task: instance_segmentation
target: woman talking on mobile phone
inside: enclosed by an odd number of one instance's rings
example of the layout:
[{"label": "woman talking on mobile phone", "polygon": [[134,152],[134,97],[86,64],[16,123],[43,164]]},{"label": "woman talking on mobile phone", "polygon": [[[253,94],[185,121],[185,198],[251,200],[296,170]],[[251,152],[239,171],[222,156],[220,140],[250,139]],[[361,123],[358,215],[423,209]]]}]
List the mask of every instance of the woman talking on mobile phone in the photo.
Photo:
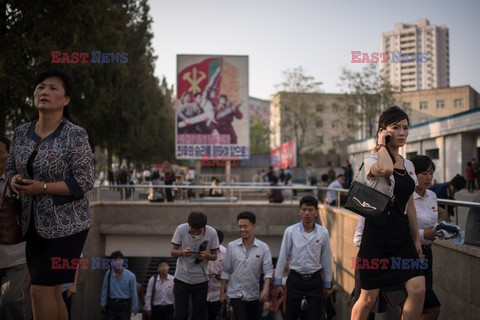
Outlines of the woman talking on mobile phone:
[{"label": "woman talking on mobile phone", "polygon": [[[416,213],[412,195],[417,184],[417,180],[413,164],[399,155],[399,148],[405,145],[408,134],[409,119],[407,114],[397,106],[391,106],[380,115],[378,126],[375,153],[366,157],[364,161],[367,185],[383,193],[390,195],[392,191],[394,197],[385,226],[380,226],[366,218],[357,260],[362,262],[362,266],[371,266],[359,269],[361,289],[360,296],[352,310],[351,319],[366,319],[379,294],[379,289],[400,283],[404,283],[408,296],[403,308],[403,320],[420,319],[422,311],[425,291],[425,281],[423,270],[411,262],[418,261],[421,252]],[[384,261],[378,268],[373,268],[375,261]]]}]

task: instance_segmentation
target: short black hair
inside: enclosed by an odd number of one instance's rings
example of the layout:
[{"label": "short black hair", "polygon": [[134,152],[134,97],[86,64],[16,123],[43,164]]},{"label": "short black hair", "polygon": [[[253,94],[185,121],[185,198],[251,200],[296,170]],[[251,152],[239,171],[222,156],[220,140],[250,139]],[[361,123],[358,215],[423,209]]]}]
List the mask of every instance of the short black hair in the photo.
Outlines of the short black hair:
[{"label": "short black hair", "polygon": [[220,245],[223,242],[224,238],[224,234],[221,230],[217,229],[214,230],[216,230]]},{"label": "short black hair", "polygon": [[123,253],[120,251],[115,251],[111,253],[110,258],[115,260],[116,259],[120,258],[123,259],[124,257]]},{"label": "short black hair", "polygon": [[188,224],[191,228],[196,229],[204,228],[206,226],[207,222],[207,217],[204,213],[200,212],[191,212],[189,215],[188,220]]},{"label": "short black hair", "polygon": [[337,177],[337,179],[341,177],[345,177],[345,174],[338,174]]},{"label": "short black hair", "polygon": [[4,136],[0,136],[0,142],[2,142],[6,145],[7,153],[9,152],[11,141],[7,138]]},{"label": "short black hair", "polygon": [[36,77],[34,85],[35,87],[46,79],[51,77],[55,77],[60,78],[63,84],[65,92],[65,96],[72,97],[73,93],[73,81],[71,77],[66,73],[57,69],[53,68],[50,68],[43,71]]},{"label": "short black hair", "polygon": [[425,172],[430,169],[434,171],[435,171],[436,168],[434,163],[431,159],[431,158],[425,155],[416,155],[409,160],[412,161],[412,162],[415,168],[415,174],[419,174]]},{"label": "short black hair", "polygon": [[157,267],[161,265],[163,263],[167,263],[165,264],[169,265],[169,262],[165,259],[160,259],[157,264]]},{"label": "short black hair", "polygon": [[239,213],[237,216],[237,222],[241,219],[248,219],[252,224],[256,224],[256,217],[254,213],[247,211],[246,211]]},{"label": "short black hair", "polygon": [[318,208],[318,201],[314,196],[308,195],[303,197],[302,197],[300,201],[300,207],[305,204],[308,205],[312,206],[316,208]]}]

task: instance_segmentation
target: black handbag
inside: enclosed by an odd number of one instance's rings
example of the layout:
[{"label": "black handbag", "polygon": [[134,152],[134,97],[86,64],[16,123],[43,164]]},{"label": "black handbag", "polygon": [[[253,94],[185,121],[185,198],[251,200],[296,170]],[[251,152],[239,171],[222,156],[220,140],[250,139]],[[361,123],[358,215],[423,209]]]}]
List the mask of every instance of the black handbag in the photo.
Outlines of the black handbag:
[{"label": "black handbag", "polygon": [[[17,197],[13,196],[13,192],[10,187],[11,176],[10,178],[6,180],[5,185],[3,189],[3,194],[0,200],[0,245],[13,245],[25,241],[22,234],[21,221],[21,206],[20,201]],[[10,194],[11,195],[7,195],[7,186]]]},{"label": "black handbag", "polygon": [[[349,190],[347,199],[344,208],[354,212],[379,225],[382,226],[386,225],[386,221],[390,211],[390,208],[394,200],[394,197],[392,189],[390,196],[357,181],[356,182],[357,177],[364,165],[364,163],[362,163]],[[389,177],[385,177],[389,186],[392,186]]]}]

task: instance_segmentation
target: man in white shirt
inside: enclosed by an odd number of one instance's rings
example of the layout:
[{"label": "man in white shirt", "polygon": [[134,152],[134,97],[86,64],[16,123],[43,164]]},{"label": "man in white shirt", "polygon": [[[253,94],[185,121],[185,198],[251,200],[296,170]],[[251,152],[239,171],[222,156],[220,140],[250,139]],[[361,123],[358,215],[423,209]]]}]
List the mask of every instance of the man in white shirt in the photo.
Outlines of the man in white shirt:
[{"label": "man in white shirt", "polygon": [[[0,293],[0,319],[11,320],[24,319],[24,303],[26,303],[24,288],[28,275],[28,271],[26,263],[25,250],[25,241],[11,245],[0,245],[0,284],[1,288]],[[0,197],[3,196],[4,186],[6,182],[5,171],[9,150],[10,142],[7,138],[0,136]]]},{"label": "man in white shirt", "polygon": [[206,319],[206,303],[208,288],[208,276],[207,271],[208,265],[208,261],[216,261],[219,247],[218,237],[215,229],[207,225],[207,218],[205,214],[200,212],[191,212],[188,218],[188,222],[178,226],[171,240],[173,246],[171,253],[172,257],[178,257],[174,280],[175,314],[175,320],[187,320],[190,299],[192,303],[191,320]]},{"label": "man in white shirt", "polygon": [[167,260],[160,260],[157,267],[158,273],[150,278],[148,284],[145,299],[145,310],[148,318],[154,320],[173,320],[174,306],[174,295],[173,291],[174,285],[174,277],[168,273],[169,271],[169,265]]},{"label": "man in white shirt", "polygon": [[[237,217],[237,224],[242,238],[232,241],[228,245],[222,273],[221,294],[220,300],[225,301],[227,295],[230,300],[235,314],[235,320],[251,320],[259,318],[259,300],[263,301],[267,301],[273,269],[271,253],[267,244],[255,238],[254,234],[256,223],[256,216],[251,212],[241,212]],[[263,289],[260,293],[260,275],[263,274],[264,280]]]},{"label": "man in white shirt", "polygon": [[287,281],[288,293],[286,297],[286,309],[285,320],[297,320],[299,316],[303,297],[306,297],[308,304],[308,320],[316,320],[321,319],[324,308],[324,298],[328,295],[332,279],[332,257],[328,230],[314,222],[318,214],[318,200],[312,196],[304,196],[300,201],[300,212],[301,222],[286,228],[284,235],[277,264],[274,281],[277,297],[283,294],[282,279],[288,257],[290,257],[289,263],[290,271]]}]

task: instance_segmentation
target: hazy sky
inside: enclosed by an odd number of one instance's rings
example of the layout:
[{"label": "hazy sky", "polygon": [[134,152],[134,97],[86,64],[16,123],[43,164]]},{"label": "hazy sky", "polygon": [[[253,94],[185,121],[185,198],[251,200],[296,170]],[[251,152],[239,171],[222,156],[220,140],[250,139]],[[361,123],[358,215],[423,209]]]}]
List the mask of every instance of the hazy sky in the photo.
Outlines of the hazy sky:
[{"label": "hazy sky", "polygon": [[282,71],[301,66],[318,81],[324,82],[321,88],[325,92],[340,92],[339,79],[343,67],[359,71],[363,64],[351,64],[351,51],[379,52],[381,32],[393,31],[395,22],[409,23],[426,17],[433,25],[445,25],[449,28],[450,44],[450,86],[471,85],[475,90],[480,91],[480,0],[376,1],[264,0],[202,0],[150,0],[154,36],[153,45],[157,57],[156,74],[160,77],[164,75],[169,84],[176,85],[176,54],[249,55],[249,95],[255,97],[268,100],[276,92],[275,85],[282,82]]}]

